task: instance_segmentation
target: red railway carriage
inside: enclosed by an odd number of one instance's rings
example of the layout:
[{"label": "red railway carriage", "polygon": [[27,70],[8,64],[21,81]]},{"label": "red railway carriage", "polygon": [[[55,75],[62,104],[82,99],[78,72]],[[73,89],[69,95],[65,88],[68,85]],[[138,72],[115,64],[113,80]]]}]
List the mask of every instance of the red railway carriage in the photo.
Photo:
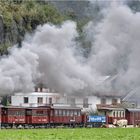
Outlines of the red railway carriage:
[{"label": "red railway carriage", "polygon": [[2,106],[0,106],[0,123],[2,123]]},{"label": "red railway carriage", "polygon": [[49,124],[50,119],[49,115],[50,117],[49,113],[50,115],[50,107],[37,107],[35,108],[27,108],[26,111],[26,124],[35,125],[42,125],[45,124],[43,125]]},{"label": "red railway carriage", "polygon": [[5,125],[6,124],[10,126],[15,125],[19,125],[23,124],[21,125],[25,124],[25,108],[19,107],[3,107],[1,108],[2,122],[1,121],[2,125]]},{"label": "red railway carriage", "polygon": [[125,114],[127,121],[128,119],[128,124],[131,125],[135,125],[133,126],[139,125],[140,127],[140,109],[136,108],[127,108],[125,113],[127,114]]},{"label": "red railway carriage", "polygon": [[58,107],[53,106],[52,108],[51,106],[50,119],[50,123],[56,125],[61,125],[61,124],[65,125],[80,124],[82,123],[83,118],[81,114],[81,108],[75,107],[62,107],[56,106]]}]

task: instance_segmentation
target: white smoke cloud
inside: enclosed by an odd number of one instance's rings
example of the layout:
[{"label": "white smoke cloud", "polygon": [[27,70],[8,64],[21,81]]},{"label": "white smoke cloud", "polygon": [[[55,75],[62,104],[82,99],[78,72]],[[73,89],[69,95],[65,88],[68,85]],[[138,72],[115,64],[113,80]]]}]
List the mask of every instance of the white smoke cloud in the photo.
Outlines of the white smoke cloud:
[{"label": "white smoke cloud", "polygon": [[98,76],[97,72],[92,69],[91,71],[91,67],[84,63],[83,57],[79,56],[75,56],[75,53],[74,53],[76,46],[75,38],[79,36],[76,30],[76,26],[75,22],[67,21],[60,27],[51,26],[46,24],[46,25],[38,27],[37,31],[35,35],[32,40],[31,47],[32,45],[32,51],[38,54],[39,58],[39,71],[41,72],[42,76],[42,82],[47,85],[47,86],[56,90],[60,92],[73,93],[82,90],[89,89],[88,88],[93,90],[95,88],[96,82],[100,76]]},{"label": "white smoke cloud", "polygon": [[[127,89],[132,89],[140,85],[140,74],[139,70],[140,66],[139,57],[140,47],[139,49],[140,39],[140,33],[138,29],[139,28],[140,20],[140,13],[135,14],[126,6],[121,5],[123,6],[116,7],[112,7],[112,8],[108,10],[108,13],[103,21],[97,26],[96,31],[97,35],[92,37],[90,32],[90,38],[94,38],[95,42],[91,41],[93,45],[90,60],[90,64],[102,75],[118,75],[114,82],[115,83],[110,83],[110,87],[112,88],[112,84],[115,89],[123,91],[125,93]],[[88,26],[88,33],[90,28],[91,32],[93,27],[92,24],[92,23],[91,22]]]},{"label": "white smoke cloud", "polygon": [[8,56],[8,58],[6,57],[2,59],[1,58],[0,65],[0,94],[9,94],[14,92],[15,91],[21,91],[21,90],[25,92],[30,90],[34,87],[33,80],[37,78],[33,77],[38,75],[37,70],[38,63],[37,58],[38,60],[38,56],[30,51],[28,48],[24,47],[20,49],[15,48],[12,50],[11,51],[11,55]]},{"label": "white smoke cloud", "polygon": [[[0,93],[12,93],[16,91],[22,91],[26,92],[32,90],[37,82],[41,82],[48,87],[54,89],[59,92],[66,93],[84,93],[82,94],[94,93],[98,91],[110,92],[114,90],[120,91],[124,92],[131,87],[132,88],[139,86],[140,82],[140,74],[139,67],[140,69],[139,54],[140,50],[139,46],[140,42],[140,33],[139,29],[140,21],[140,13],[134,13],[127,7],[122,5],[115,7],[109,8],[105,14],[104,19],[95,27],[92,21],[84,28],[87,36],[88,41],[91,41],[92,45],[92,50],[89,57],[85,58],[79,53],[77,51],[76,47],[79,45],[76,39],[78,36],[76,29],[76,23],[71,21],[66,21],[60,26],[55,26],[50,24],[46,24],[42,26],[38,26],[33,36],[26,36],[26,39],[23,41],[22,48],[19,49],[15,47],[11,50],[9,56],[1,59],[0,64]],[[115,76],[113,75],[118,75],[113,82],[106,79],[110,76]]]},{"label": "white smoke cloud", "polygon": [[77,92],[83,90],[93,90],[98,83],[97,80],[101,81],[102,77],[99,76],[96,71],[86,64],[81,56],[75,56],[76,53],[74,53],[77,44],[75,40],[78,35],[76,28],[76,24],[71,21],[66,21],[60,26],[62,27],[57,27],[53,25],[46,24],[38,27],[34,35],[29,37],[24,41],[21,49],[15,48],[11,50],[11,55],[7,58],[3,58],[0,62],[0,73],[1,77],[0,82],[0,88],[2,93],[5,92],[7,93],[21,90],[25,92],[33,89],[34,83],[38,80],[50,88],[52,88],[60,92],[72,93]]}]

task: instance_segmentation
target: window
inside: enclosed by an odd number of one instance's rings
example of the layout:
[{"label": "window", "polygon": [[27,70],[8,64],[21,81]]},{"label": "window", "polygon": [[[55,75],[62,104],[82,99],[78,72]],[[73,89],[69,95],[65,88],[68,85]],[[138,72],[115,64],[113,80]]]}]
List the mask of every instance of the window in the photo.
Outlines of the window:
[{"label": "window", "polygon": [[120,111],[118,111],[118,116],[116,117],[120,117]]},{"label": "window", "polygon": [[49,98],[49,104],[52,104],[52,98]]},{"label": "window", "polygon": [[113,117],[115,117],[115,111],[113,111]]},{"label": "window", "polygon": [[55,116],[52,114],[54,114],[52,110],[50,112],[50,116]]},{"label": "window", "polygon": [[55,116],[58,116],[58,110],[55,110]]},{"label": "window", "polygon": [[42,97],[38,97],[37,99],[37,103],[40,104],[44,103],[43,102],[43,98]]},{"label": "window", "polygon": [[121,110],[119,116],[121,117]]},{"label": "window", "polygon": [[68,101],[69,104],[74,107],[75,105],[75,98],[70,98]]},{"label": "window", "polygon": [[124,115],[124,111],[122,111],[122,117],[126,117]]},{"label": "window", "polygon": [[27,110],[26,113],[26,115],[32,115],[32,111],[31,110]]},{"label": "window", "polygon": [[65,116],[67,116],[67,110],[65,110]]},{"label": "window", "polygon": [[[44,113],[43,110],[37,110],[35,114],[39,116],[41,116],[44,115]],[[45,114],[46,115],[46,114]]]},{"label": "window", "polygon": [[74,116],[77,116],[77,110],[74,110]]},{"label": "window", "polygon": [[117,104],[117,99],[112,99],[112,104],[115,105]]},{"label": "window", "polygon": [[81,111],[78,111],[78,116],[81,116]]},{"label": "window", "polygon": [[70,116],[73,116],[73,110],[70,110]]},{"label": "window", "polygon": [[24,103],[28,103],[29,102],[28,97],[24,97]]},{"label": "window", "polygon": [[105,98],[101,98],[101,104],[106,104],[106,99]]},{"label": "window", "polygon": [[118,117],[118,111],[116,111],[116,117]]},{"label": "window", "polygon": [[59,110],[59,116],[62,116],[62,110]]},{"label": "window", "polygon": [[88,108],[88,98],[84,98],[83,101],[83,106],[84,108]]},{"label": "window", "polygon": [[68,117],[70,113],[68,109],[67,111],[67,115]]},{"label": "window", "polygon": [[66,112],[67,111],[63,110],[63,116],[66,116]]}]

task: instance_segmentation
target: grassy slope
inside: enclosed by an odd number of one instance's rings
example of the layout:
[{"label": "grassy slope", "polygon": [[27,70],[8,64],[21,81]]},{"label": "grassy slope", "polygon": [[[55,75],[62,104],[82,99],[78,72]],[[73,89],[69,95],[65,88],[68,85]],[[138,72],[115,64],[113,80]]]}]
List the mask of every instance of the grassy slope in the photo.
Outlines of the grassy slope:
[{"label": "grassy slope", "polygon": [[30,130],[1,130],[0,133],[0,140],[140,140],[140,129],[138,128],[130,128],[106,129],[86,129],[82,128],[84,129],[36,129]]}]

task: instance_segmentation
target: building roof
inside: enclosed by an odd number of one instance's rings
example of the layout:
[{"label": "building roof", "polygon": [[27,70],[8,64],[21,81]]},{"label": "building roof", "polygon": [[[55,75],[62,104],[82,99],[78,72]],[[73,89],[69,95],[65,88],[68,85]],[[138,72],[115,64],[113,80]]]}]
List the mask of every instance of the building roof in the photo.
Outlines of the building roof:
[{"label": "building roof", "polygon": [[140,87],[138,87],[134,89],[129,92],[123,99],[123,101],[133,102],[138,103],[140,103]]},{"label": "building roof", "polygon": [[106,105],[100,104],[98,104],[96,105],[98,110],[124,110],[124,108],[120,105],[122,104],[112,105],[108,105],[104,104]]},{"label": "building roof", "polygon": [[140,112],[140,108],[125,108],[130,112]]},{"label": "building roof", "polygon": [[54,96],[59,96],[62,95],[58,93],[54,93],[40,92],[32,92],[30,93],[16,93],[15,96],[49,96],[56,95]]},{"label": "building roof", "polygon": [[77,110],[77,109],[81,110],[81,108],[79,107],[66,106],[53,106],[50,108],[57,109],[68,109]]}]

